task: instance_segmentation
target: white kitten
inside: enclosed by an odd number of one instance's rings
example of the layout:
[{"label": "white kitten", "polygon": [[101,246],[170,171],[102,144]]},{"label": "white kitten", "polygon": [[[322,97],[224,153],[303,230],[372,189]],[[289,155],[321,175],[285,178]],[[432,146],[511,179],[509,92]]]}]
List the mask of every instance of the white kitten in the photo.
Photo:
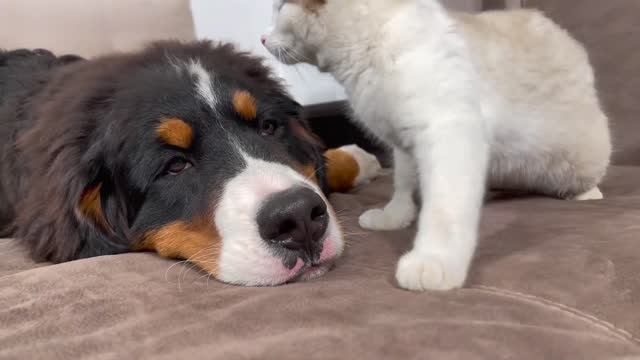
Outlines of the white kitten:
[{"label": "white kitten", "polygon": [[369,210],[360,217],[360,225],[367,229],[390,230],[405,227],[415,219],[417,208],[411,195],[418,186],[424,203],[418,218],[418,229],[413,249],[399,260],[396,277],[401,287],[415,290],[456,288],[463,285],[476,246],[478,225],[487,173],[490,187],[505,189],[527,190],[562,198],[591,199],[603,197],[597,187],[608,166],[611,149],[608,125],[596,95],[592,68],[583,47],[558,26],[537,11],[490,12],[474,15],[447,12],[436,0],[275,0],[275,28],[262,38],[266,47],[284,63],[308,62],[331,74],[346,88],[356,119],[395,148],[395,190],[392,200],[382,209]]}]

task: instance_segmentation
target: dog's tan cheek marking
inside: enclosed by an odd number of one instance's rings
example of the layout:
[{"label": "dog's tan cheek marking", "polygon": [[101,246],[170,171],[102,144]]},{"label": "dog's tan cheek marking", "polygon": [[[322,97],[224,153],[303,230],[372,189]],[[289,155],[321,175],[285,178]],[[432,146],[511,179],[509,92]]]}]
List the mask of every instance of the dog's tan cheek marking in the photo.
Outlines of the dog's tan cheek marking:
[{"label": "dog's tan cheek marking", "polygon": [[313,182],[317,185],[319,184],[316,174],[317,174],[317,170],[313,164],[308,164],[304,165],[296,166],[296,170],[301,174],[307,179]]},{"label": "dog's tan cheek marking", "polygon": [[326,161],[326,172],[327,180],[330,190],[334,192],[344,192],[353,188],[355,180],[359,173],[360,169],[358,163],[352,155],[344,151],[335,149],[331,149],[324,153]]},{"label": "dog's tan cheek marking", "polygon": [[218,265],[221,249],[221,238],[214,224],[197,223],[189,223],[181,221],[177,221],[144,234],[135,249],[138,251],[155,251],[162,257],[173,259],[189,260],[210,274],[216,276],[218,272]]},{"label": "dog's tan cheek marking", "polygon": [[193,139],[193,128],[183,120],[178,118],[168,118],[162,120],[160,124],[156,129],[156,133],[159,139],[166,144],[184,149],[188,149],[192,145]]},{"label": "dog's tan cheek marking", "polygon": [[257,101],[249,92],[245,91],[235,91],[233,95],[232,103],[235,110],[244,120],[250,121],[254,121],[257,116]]},{"label": "dog's tan cheek marking", "polygon": [[78,212],[84,217],[89,219],[92,221],[103,230],[107,231],[109,227],[104,215],[102,208],[100,191],[101,193],[102,182],[97,184],[84,190],[78,203],[77,208]]}]

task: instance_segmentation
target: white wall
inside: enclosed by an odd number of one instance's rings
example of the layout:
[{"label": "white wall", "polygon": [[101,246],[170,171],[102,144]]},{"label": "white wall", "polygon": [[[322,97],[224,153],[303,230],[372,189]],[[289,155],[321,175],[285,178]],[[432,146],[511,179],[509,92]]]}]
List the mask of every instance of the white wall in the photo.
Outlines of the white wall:
[{"label": "white wall", "polygon": [[273,58],[260,43],[260,37],[271,23],[272,1],[268,0],[190,0],[196,29],[196,33],[199,38],[232,41],[242,49],[251,51],[267,58],[279,75],[285,79],[293,96],[304,105],[345,99],[344,91],[329,75],[321,74],[313,67],[306,65],[298,65],[294,67],[282,65]]},{"label": "white wall", "polygon": [[[260,43],[260,36],[271,23],[272,0],[190,0],[196,29],[196,35],[200,38],[205,38],[230,41],[235,43],[242,49],[250,51],[267,58],[279,75],[285,79],[293,96],[304,105],[335,101],[345,99],[344,90],[328,75],[319,73],[316,69],[305,64],[292,67],[280,64],[266,51]],[[444,0],[448,5],[460,10],[474,10],[478,9],[479,0]]]}]

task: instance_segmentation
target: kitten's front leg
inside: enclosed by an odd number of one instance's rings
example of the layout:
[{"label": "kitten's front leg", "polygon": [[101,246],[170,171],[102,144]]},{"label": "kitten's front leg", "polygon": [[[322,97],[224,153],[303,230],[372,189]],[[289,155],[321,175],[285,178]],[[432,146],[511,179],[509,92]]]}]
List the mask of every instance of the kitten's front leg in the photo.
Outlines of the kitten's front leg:
[{"label": "kitten's front leg", "polygon": [[447,290],[460,287],[464,284],[477,242],[477,231],[484,192],[489,150],[487,138],[483,127],[479,120],[457,121],[453,119],[440,125],[435,124],[417,138],[415,151],[420,177],[420,188],[423,195],[423,205],[419,216],[418,229],[413,249],[401,258],[397,267],[396,278],[401,287],[412,290]]},{"label": "kitten's front leg", "polygon": [[359,219],[359,223],[362,228],[373,230],[395,230],[404,228],[410,225],[415,219],[417,210],[416,205],[413,199],[413,193],[417,185],[417,176],[414,159],[408,154],[399,149],[394,148],[394,193],[392,198],[388,204],[382,209],[371,209],[362,214]]}]

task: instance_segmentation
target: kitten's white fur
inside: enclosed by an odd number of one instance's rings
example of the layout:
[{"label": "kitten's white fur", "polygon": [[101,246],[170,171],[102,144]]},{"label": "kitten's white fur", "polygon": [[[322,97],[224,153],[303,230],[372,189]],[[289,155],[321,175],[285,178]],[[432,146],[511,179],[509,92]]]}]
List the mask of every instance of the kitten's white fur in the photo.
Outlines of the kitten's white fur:
[{"label": "kitten's white fur", "polygon": [[[384,208],[366,211],[360,218],[360,225],[368,229],[391,230],[407,226],[418,216],[418,229],[413,249],[401,258],[395,276],[401,287],[416,290],[434,289],[445,290],[463,286],[476,245],[478,225],[486,181],[494,188],[526,190],[563,198],[587,199],[602,198],[598,186],[608,166],[611,148],[607,117],[603,113],[595,91],[593,71],[584,48],[567,33],[539,12],[531,10],[490,12],[474,15],[449,12],[436,0],[367,0],[287,1],[275,0],[274,29],[266,37],[266,47],[284,63],[308,62],[331,74],[346,88],[356,119],[395,149],[395,191],[392,199]],[[423,205],[419,215],[412,195],[417,186],[421,192]]]}]

